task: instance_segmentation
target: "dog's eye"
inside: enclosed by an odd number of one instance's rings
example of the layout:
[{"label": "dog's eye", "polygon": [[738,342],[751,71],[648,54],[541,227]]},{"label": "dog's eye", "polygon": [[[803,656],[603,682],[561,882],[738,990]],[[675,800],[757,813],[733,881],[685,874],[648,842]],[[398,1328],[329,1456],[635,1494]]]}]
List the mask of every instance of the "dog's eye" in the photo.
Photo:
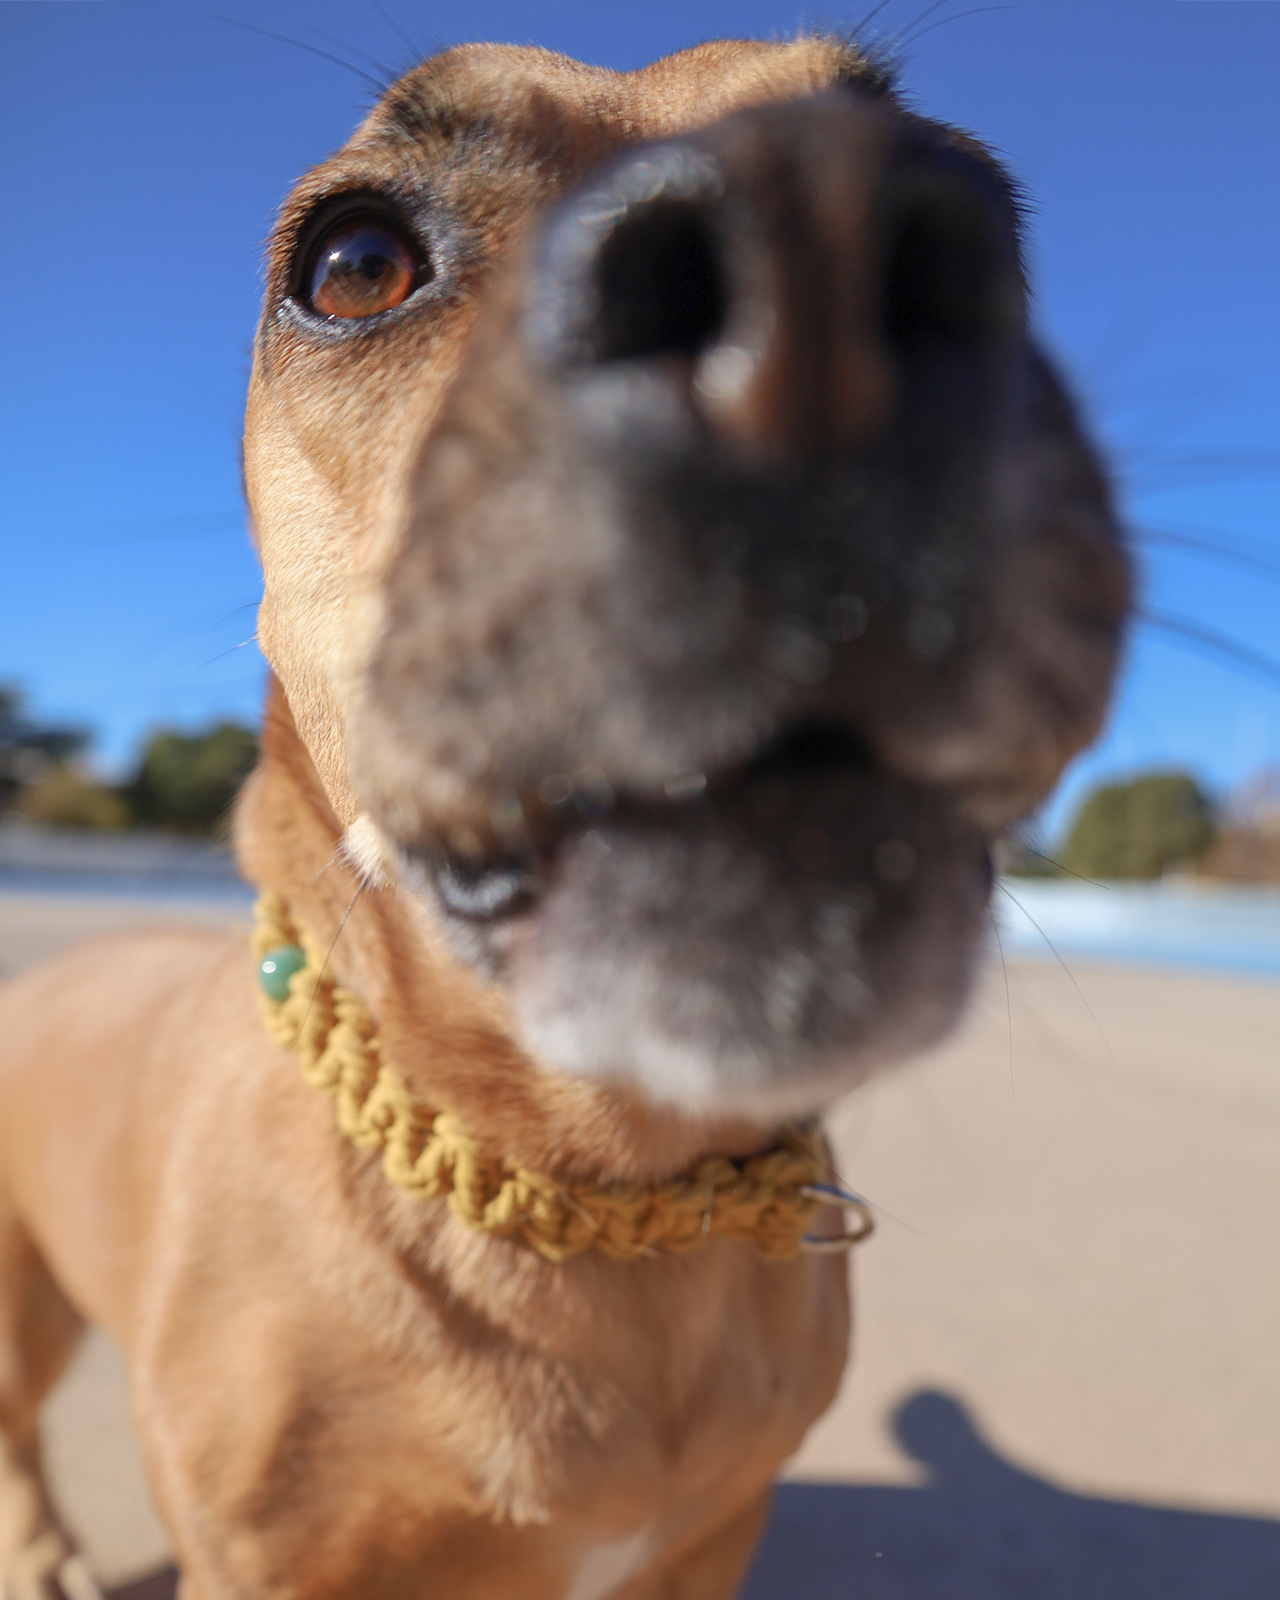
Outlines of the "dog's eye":
[{"label": "dog's eye", "polygon": [[306,288],[308,301],[314,312],[329,318],[363,318],[401,305],[428,274],[421,254],[407,238],[391,224],[380,218],[363,217],[345,220],[322,238],[315,252]]}]

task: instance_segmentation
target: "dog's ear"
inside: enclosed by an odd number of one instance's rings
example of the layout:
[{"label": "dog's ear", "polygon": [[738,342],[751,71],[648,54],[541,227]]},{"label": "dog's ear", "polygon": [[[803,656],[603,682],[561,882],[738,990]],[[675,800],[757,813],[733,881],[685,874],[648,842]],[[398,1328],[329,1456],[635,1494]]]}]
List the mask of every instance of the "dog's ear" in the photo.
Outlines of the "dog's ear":
[{"label": "dog's ear", "polygon": [[306,800],[308,810],[316,821],[336,831],[338,823],[313,762],[300,736],[286,695],[274,673],[269,672],[266,685],[261,742],[261,765],[283,769]]},{"label": "dog's ear", "polygon": [[252,883],[277,886],[314,871],[313,861],[330,857],[343,831],[310,755],[298,731],[285,692],[274,674],[268,671],[258,764],[241,790],[236,809],[236,854],[241,873]]}]

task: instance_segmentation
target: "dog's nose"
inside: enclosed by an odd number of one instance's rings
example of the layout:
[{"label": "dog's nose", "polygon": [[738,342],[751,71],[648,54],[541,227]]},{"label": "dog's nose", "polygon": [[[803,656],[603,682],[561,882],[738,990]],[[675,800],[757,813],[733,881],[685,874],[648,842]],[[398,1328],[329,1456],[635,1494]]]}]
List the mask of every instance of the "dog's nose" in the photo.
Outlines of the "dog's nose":
[{"label": "dog's nose", "polygon": [[541,237],[531,290],[529,329],[540,356],[567,378],[613,373],[609,407],[626,406],[627,373],[637,408],[651,402],[656,377],[679,384],[711,432],[774,457],[824,455],[869,446],[927,373],[935,380],[940,366],[986,357],[1023,326],[1024,308],[1013,207],[976,158],[851,94],[740,114],[698,136],[637,149],[590,181],[554,211]]}]

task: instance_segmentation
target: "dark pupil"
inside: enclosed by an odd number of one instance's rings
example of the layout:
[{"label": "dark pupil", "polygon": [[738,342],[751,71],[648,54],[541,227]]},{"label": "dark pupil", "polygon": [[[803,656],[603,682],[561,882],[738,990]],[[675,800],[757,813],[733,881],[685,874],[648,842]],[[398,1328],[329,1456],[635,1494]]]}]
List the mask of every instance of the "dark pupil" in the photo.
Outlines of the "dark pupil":
[{"label": "dark pupil", "polygon": [[355,310],[364,304],[375,306],[391,280],[404,271],[407,265],[404,245],[385,230],[372,226],[361,226],[339,235],[323,253],[315,268],[311,290],[313,300],[324,290],[326,299],[339,299]]},{"label": "dark pupil", "polygon": [[385,235],[380,236],[369,231],[358,235],[345,248],[340,248],[332,254],[330,260],[335,269],[361,274],[373,283],[380,279],[387,269],[392,265]]}]

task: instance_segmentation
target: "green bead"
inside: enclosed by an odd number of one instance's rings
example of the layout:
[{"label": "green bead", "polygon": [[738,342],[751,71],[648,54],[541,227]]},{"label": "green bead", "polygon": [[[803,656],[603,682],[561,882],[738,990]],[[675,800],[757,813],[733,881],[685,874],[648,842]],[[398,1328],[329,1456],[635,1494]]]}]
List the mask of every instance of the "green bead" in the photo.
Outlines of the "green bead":
[{"label": "green bead", "polygon": [[284,945],[270,950],[258,965],[258,980],[263,991],[269,999],[277,1003],[285,1001],[289,994],[289,983],[292,976],[306,965],[306,954],[299,945]]}]

